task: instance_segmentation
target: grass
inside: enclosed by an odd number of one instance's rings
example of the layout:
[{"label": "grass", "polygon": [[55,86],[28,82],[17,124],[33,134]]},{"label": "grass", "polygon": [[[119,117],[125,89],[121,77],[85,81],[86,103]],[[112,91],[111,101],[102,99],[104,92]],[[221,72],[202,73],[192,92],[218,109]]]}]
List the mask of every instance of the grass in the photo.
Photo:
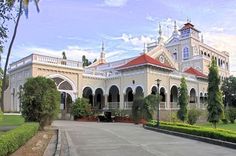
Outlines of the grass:
[{"label": "grass", "polygon": [[18,126],[24,123],[24,118],[22,116],[18,115],[5,115],[4,114],[3,119],[4,120],[0,121],[0,126]]},{"label": "grass", "polygon": [[[236,123],[232,124],[231,123],[225,124],[224,124],[221,122],[217,124],[217,128],[229,130],[236,131]],[[209,127],[213,128],[212,124],[210,123],[200,123],[196,125],[199,125],[197,126]]]}]

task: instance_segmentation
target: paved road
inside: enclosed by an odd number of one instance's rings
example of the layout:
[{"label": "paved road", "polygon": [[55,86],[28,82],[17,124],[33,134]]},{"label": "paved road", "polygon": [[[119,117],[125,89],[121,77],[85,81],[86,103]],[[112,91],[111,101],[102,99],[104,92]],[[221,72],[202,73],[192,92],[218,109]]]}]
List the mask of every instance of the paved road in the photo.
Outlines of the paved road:
[{"label": "paved road", "polygon": [[62,131],[65,131],[70,150],[70,155],[77,156],[236,156],[236,150],[192,140],[165,134],[155,132],[143,129],[141,125],[137,125],[120,123],[91,123],[85,122],[63,121],[55,121],[53,124],[56,126],[60,127]]}]

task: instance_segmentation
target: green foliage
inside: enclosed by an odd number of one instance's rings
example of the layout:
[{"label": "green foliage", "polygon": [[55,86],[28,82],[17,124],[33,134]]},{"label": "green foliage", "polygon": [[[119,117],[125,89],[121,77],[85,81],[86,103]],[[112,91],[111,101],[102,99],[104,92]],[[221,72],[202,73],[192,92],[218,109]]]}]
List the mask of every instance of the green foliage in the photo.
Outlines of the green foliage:
[{"label": "green foliage", "polygon": [[222,94],[219,88],[220,80],[218,72],[218,68],[216,64],[216,62],[213,58],[210,68],[209,66],[208,83],[208,104],[207,108],[208,112],[208,121],[211,122],[216,128],[216,123],[218,123],[223,113],[223,105]]},{"label": "green foliage", "polygon": [[201,110],[193,108],[189,110],[188,113],[188,121],[187,121],[190,125],[194,125],[197,121],[201,114]]},{"label": "green foliage", "polygon": [[229,77],[225,79],[224,79],[223,83],[221,87],[222,90],[224,95],[225,95],[224,102],[225,105],[236,107],[236,77],[231,76]]},{"label": "green foliage", "polygon": [[22,125],[24,122],[24,118],[22,116],[18,115],[3,115],[3,119],[0,123],[0,126],[15,126]]},{"label": "green foliage", "polygon": [[135,99],[134,99],[132,107],[132,116],[134,123],[138,124],[142,116],[143,109],[144,105],[144,101],[145,102],[143,97],[139,97]]},{"label": "green foliage", "polygon": [[144,119],[148,120],[152,120],[153,118],[153,114],[155,110],[156,112],[157,107],[157,103],[158,103],[160,98],[158,97],[160,96],[156,95],[151,94],[147,96],[146,96],[144,100],[143,113]]},{"label": "green foliage", "polygon": [[177,113],[177,117],[182,121],[184,122],[187,118],[188,110],[187,112],[188,98],[188,93],[186,81],[184,77],[181,80],[180,88],[179,93],[179,97],[178,104],[180,107],[180,108]]},{"label": "green foliage", "polygon": [[86,57],[87,56],[83,55],[82,58],[83,67],[89,66],[91,63]]},{"label": "green foliage", "polygon": [[39,126],[39,124],[37,123],[26,123],[18,127],[17,128],[7,132],[3,133],[0,137],[0,156],[5,156],[10,154],[17,150],[20,147],[26,143],[31,137],[35,135],[38,130]]},{"label": "green foliage", "polygon": [[91,115],[92,113],[91,108],[91,104],[89,104],[89,100],[84,98],[77,98],[72,106],[71,114],[74,115],[74,116],[79,118]]},{"label": "green foliage", "polygon": [[[175,131],[183,133],[185,133],[193,135],[201,136],[210,138],[217,139],[230,142],[236,143],[236,132],[234,131],[227,130],[221,129],[216,129],[203,127],[199,126],[189,125],[190,124],[177,123],[161,122],[160,124],[160,128],[168,130]],[[155,127],[157,122],[155,121],[150,121],[152,122],[148,122],[147,125],[150,126]]]},{"label": "green foliage", "polygon": [[1,19],[0,24],[0,53],[2,52],[4,43],[5,42],[7,37],[8,37],[7,34],[8,31],[7,22],[8,21],[13,18],[12,17],[12,16],[10,12],[12,8],[8,5],[7,6],[6,1],[0,1],[0,15]]},{"label": "green foliage", "polygon": [[232,123],[234,123],[236,118],[236,107],[229,107],[226,111],[226,116],[228,120]]},{"label": "green foliage", "polygon": [[40,122],[40,127],[42,128],[46,125],[51,123],[54,118],[56,118],[59,111],[60,99],[60,94],[57,90],[56,86],[53,80],[45,78],[46,77],[36,77],[34,78],[29,78],[25,84],[24,83],[22,98],[22,114],[26,121],[35,122]]}]

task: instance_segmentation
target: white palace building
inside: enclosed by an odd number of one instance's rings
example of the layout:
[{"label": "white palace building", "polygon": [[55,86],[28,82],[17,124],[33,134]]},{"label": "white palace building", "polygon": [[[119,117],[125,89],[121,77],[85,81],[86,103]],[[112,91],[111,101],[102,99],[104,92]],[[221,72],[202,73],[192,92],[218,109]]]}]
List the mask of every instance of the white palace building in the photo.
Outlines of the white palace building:
[{"label": "white palace building", "polygon": [[98,110],[107,109],[118,109],[127,110],[131,109],[133,100],[137,96],[145,96],[157,93],[157,87],[156,80],[161,79],[160,83],[159,92],[161,96],[160,109],[166,111],[179,108],[177,105],[178,89],[181,77],[186,77],[189,96],[189,105],[200,108],[204,107],[204,102],[207,97],[207,82],[208,67],[212,59],[215,59],[219,68],[219,72],[221,79],[229,76],[229,53],[225,51],[219,51],[204,43],[203,37],[199,38],[200,31],[195,28],[193,24],[187,22],[181,29],[177,30],[176,22],[171,37],[164,43],[160,26],[159,31],[159,36],[156,42],[147,44],[146,49],[141,55],[139,53],[134,57],[107,63],[105,56],[104,48],[102,48],[100,58],[94,63],[89,66],[84,68],[81,62],[52,57],[39,54],[32,54],[28,56],[10,64],[9,71],[9,86],[5,93],[4,103],[5,111],[20,111],[20,104],[19,93],[26,80],[31,77],[42,76],[50,78],[55,81],[58,89],[61,93],[61,107],[62,111],[69,111],[66,104],[69,98],[73,101],[78,97],[83,97],[88,98],[93,108]]}]

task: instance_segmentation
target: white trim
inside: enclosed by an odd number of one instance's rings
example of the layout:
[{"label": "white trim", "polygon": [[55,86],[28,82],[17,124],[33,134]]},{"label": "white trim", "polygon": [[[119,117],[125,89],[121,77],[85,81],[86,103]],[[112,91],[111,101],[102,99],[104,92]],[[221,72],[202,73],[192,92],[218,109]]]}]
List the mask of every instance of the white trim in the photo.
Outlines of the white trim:
[{"label": "white trim", "polygon": [[92,96],[93,94],[94,96],[95,92],[94,88],[88,85],[86,85],[82,87],[82,95],[84,90],[84,89],[88,87],[89,88],[92,90]]},{"label": "white trim", "polygon": [[107,90],[106,94],[109,95],[109,92],[112,86],[116,86],[118,88],[119,94],[120,92],[120,86],[116,84],[111,84],[111,86],[110,84],[108,88],[107,86]]},{"label": "white trim", "polygon": [[[67,77],[61,74],[54,74],[46,76],[48,78],[52,78],[50,79],[58,77],[61,78],[65,81],[65,80],[69,82],[71,85],[74,93],[75,91],[76,93],[76,86],[74,82]],[[57,88],[59,85],[58,83],[58,85]],[[60,91],[59,88],[58,90]]]}]

